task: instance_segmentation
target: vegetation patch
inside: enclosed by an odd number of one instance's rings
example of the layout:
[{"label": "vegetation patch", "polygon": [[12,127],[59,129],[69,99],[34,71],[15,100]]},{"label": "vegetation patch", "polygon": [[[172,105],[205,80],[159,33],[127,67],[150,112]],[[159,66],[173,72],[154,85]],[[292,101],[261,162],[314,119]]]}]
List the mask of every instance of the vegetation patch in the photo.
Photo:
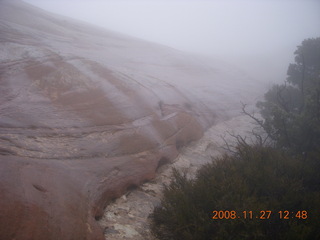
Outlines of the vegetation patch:
[{"label": "vegetation patch", "polygon": [[259,146],[238,145],[238,156],[224,156],[201,168],[195,179],[188,179],[186,175],[174,169],[174,178],[170,185],[165,187],[164,195],[161,205],[154,210],[153,217],[153,232],[160,239],[236,239],[320,239],[320,219],[319,215],[320,209],[320,176],[313,169],[319,169],[320,158],[302,160],[298,158],[289,157],[285,154],[272,148]]}]

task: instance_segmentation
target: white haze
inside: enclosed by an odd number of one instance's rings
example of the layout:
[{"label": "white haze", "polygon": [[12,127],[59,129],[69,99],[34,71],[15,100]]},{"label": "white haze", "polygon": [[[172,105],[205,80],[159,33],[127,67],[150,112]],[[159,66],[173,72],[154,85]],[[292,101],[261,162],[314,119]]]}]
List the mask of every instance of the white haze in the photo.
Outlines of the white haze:
[{"label": "white haze", "polygon": [[184,51],[208,56],[229,62],[243,69],[256,78],[276,82],[285,80],[287,65],[293,61],[293,53],[304,38],[320,37],[320,1],[313,0],[253,0],[249,1],[239,0],[204,1],[198,0],[151,0],[145,1],[137,0],[30,0],[25,1],[49,11],[91,23],[115,31],[172,47]]}]

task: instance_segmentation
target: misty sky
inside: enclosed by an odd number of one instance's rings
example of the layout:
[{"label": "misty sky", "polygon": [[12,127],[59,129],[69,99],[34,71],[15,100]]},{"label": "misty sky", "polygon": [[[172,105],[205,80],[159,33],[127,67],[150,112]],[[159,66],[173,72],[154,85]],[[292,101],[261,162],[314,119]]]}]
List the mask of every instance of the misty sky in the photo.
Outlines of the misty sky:
[{"label": "misty sky", "polygon": [[24,0],[44,9],[101,26],[105,28],[169,46],[180,50],[209,55],[218,58],[232,59],[239,62],[246,59],[251,62],[258,58],[263,62],[273,64],[271,58],[275,59],[274,64],[278,62],[278,68],[283,68],[293,61],[293,52],[303,39],[320,36],[320,1],[316,0],[253,0],[249,1],[239,0],[159,0]]}]

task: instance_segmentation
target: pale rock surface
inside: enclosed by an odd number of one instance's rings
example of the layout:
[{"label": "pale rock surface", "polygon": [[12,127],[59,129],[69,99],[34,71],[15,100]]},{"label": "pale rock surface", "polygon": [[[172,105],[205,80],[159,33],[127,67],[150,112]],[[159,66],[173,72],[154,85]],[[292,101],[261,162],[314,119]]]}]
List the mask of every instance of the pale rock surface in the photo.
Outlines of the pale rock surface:
[{"label": "pale rock surface", "polygon": [[[183,146],[202,137],[205,130],[212,125],[238,115],[240,102],[253,103],[264,90],[264,86],[236,69],[220,62],[193,56],[167,47],[126,36],[43,11],[19,0],[0,0],[0,207],[0,239],[67,240],[100,240],[104,237],[97,220],[102,217],[105,207],[114,199],[122,195],[125,191],[154,178],[158,167],[174,160]],[[119,225],[110,230],[121,232],[127,236],[136,236],[140,232],[129,225]]]}]

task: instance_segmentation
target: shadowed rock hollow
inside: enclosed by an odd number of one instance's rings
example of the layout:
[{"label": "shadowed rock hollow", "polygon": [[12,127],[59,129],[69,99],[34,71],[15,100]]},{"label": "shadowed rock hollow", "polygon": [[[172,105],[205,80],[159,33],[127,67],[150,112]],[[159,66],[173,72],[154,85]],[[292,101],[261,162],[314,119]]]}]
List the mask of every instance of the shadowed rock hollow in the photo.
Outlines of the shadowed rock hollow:
[{"label": "shadowed rock hollow", "polygon": [[119,196],[127,189],[153,178],[159,165],[169,162],[177,156],[179,148],[201,137],[205,129],[215,123],[235,114],[239,108],[239,102],[252,100],[257,88],[247,77],[218,62],[196,58],[173,49],[125,36],[49,13],[17,0],[1,0],[0,5],[0,228],[0,239],[32,240],[55,239],[103,239],[103,233],[96,221],[102,216],[104,207],[113,199]]}]

